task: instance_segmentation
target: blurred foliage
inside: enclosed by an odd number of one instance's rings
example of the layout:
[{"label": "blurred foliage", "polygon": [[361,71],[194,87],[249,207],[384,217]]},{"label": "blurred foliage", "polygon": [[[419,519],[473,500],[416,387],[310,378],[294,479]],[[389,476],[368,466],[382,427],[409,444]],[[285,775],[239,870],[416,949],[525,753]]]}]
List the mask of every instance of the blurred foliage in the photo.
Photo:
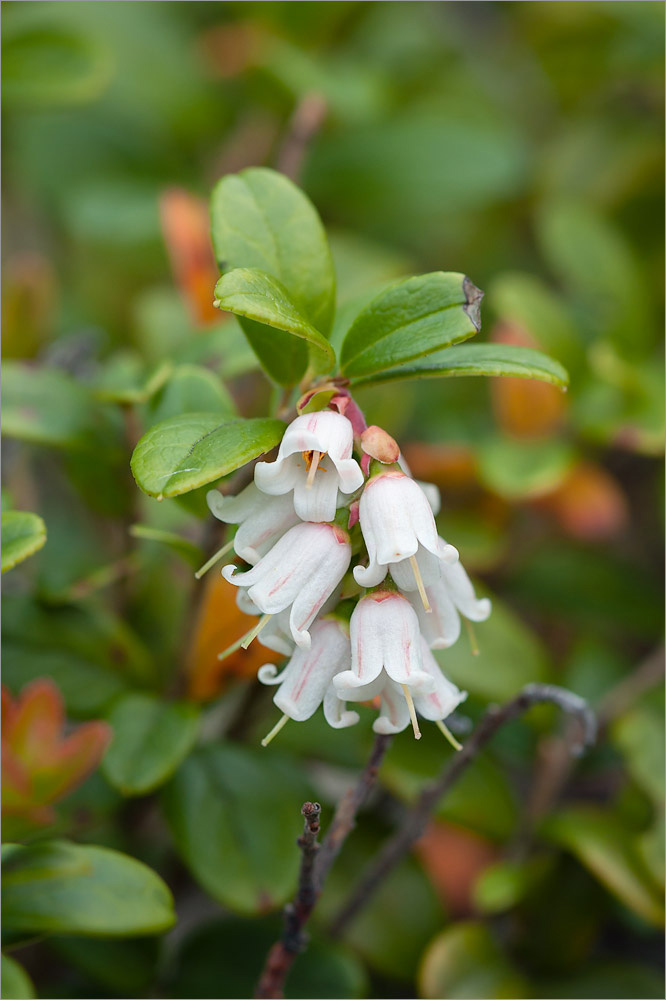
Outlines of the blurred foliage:
[{"label": "blurred foliage", "polygon": [[[34,995],[53,997],[218,996],[249,996],[262,956],[277,931],[275,911],[294,891],[300,801],[313,793],[329,811],[368,752],[369,717],[342,735],[316,719],[286,728],[274,753],[254,749],[273,716],[270,698],[245,680],[257,666],[252,650],[219,664],[215,654],[242,631],[225,592],[208,580],[194,609],[192,568],[220,543],[199,490],[158,501],[136,490],[128,459],[140,436],[157,422],[196,410],[261,418],[272,395],[238,324],[210,308],[218,273],[210,248],[205,200],[222,174],[280,161],[294,111],[313,92],[326,101],[323,125],[304,151],[301,180],[329,228],[341,309],[331,343],[374,291],[405,273],[442,269],[466,272],[485,293],[482,336],[490,343],[542,348],[570,370],[570,392],[519,380],[447,379],[358,389],[368,416],[400,439],[415,476],[438,483],[445,500],[439,526],[496,598],[492,617],[477,628],[478,658],[464,637],[440,662],[469,693],[469,716],[536,678],[564,683],[591,700],[606,721],[600,746],[565,780],[553,713],[540,709],[506,730],[442,805],[420,851],[399,868],[338,944],[326,940],[326,921],[403,807],[451,753],[432,732],[417,746],[403,733],[386,758],[380,793],[341,857],[318,912],[313,946],[295,965],[287,996],[656,997],[662,995],[660,925],[663,918],[663,698],[660,682],[663,409],[661,289],[663,270],[663,5],[642,0],[523,3],[402,2],[54,3],[4,3],[3,532],[8,573],[3,600],[5,683],[14,696],[39,677],[56,684],[70,718],[85,722],[62,742],[81,739],[92,720],[108,720],[116,734],[99,772],[61,799],[87,769],[73,758],[50,787],[24,810],[5,876],[9,955],[3,955],[3,998]],[[168,891],[149,866],[172,888],[183,924],[179,937],[156,937],[173,919]],[[74,875],[91,864],[100,895],[82,901]],[[117,919],[99,902],[111,891]],[[122,891],[138,901],[123,909]]]}]

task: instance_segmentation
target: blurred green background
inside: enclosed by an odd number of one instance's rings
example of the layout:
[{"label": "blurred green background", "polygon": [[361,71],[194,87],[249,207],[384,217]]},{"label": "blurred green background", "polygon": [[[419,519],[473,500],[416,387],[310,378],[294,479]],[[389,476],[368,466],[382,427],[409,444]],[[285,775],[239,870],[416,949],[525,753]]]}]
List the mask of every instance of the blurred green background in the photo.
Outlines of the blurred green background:
[{"label": "blurred green background", "polygon": [[[494,600],[495,612],[476,632],[482,655],[473,657],[465,635],[441,663],[468,692],[471,717],[531,680],[554,680],[590,699],[604,721],[599,746],[572,770],[555,713],[541,709],[505,731],[441,807],[422,845],[338,943],[326,940],[325,919],[426,777],[437,772],[450,750],[429,733],[417,747],[404,732],[383,765],[382,788],[342,856],[318,911],[312,949],[295,966],[287,997],[658,997],[663,995],[663,584],[663,4],[659,2],[245,2],[9,2],[3,3],[3,434],[3,509],[35,510],[47,523],[48,543],[4,585],[4,683],[15,693],[34,677],[53,677],[74,720],[107,718],[136,690],[203,703],[199,749],[184,748],[156,791],[126,796],[106,765],[60,805],[54,826],[5,830],[20,839],[56,834],[117,847],[153,865],[174,891],[180,923],[167,937],[106,942],[61,934],[17,951],[43,997],[248,997],[283,903],[293,891],[300,802],[309,794],[323,801],[325,821],[370,744],[369,715],[354,731],[326,732],[320,719],[287,728],[267,757],[253,750],[274,715],[269,696],[244,680],[256,665],[236,664],[234,677],[214,675],[215,652],[242,630],[215,582],[192,591],[192,572],[212,538],[199,494],[159,503],[139,494],[128,471],[132,446],[150,424],[185,409],[224,409],[230,392],[243,415],[262,414],[272,395],[235,323],[210,314],[213,280],[204,204],[217,177],[253,164],[282,165],[295,144],[298,178],[330,230],[342,307],[396,276],[435,269],[465,271],[485,292],[482,338],[540,347],[569,367],[571,391],[511,380],[491,385],[479,379],[404,383],[358,392],[367,416],[399,438],[414,474],[441,486],[440,528]],[[258,797],[281,837],[234,831],[229,805],[251,816]],[[323,112],[300,149],[298,124],[314,100]],[[239,789],[228,776],[241,766],[256,779]]]}]

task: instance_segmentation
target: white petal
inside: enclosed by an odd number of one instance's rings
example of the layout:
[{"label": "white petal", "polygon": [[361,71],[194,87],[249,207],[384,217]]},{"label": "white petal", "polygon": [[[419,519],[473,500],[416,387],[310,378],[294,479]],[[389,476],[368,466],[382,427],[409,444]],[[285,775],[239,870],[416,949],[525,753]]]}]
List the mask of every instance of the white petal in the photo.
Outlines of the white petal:
[{"label": "white petal", "polygon": [[313,631],[311,649],[296,649],[282,675],[283,680],[273,700],[277,707],[296,721],[303,721],[310,717],[321,703],[335,673],[346,667],[349,661],[349,640],[342,624],[329,620],[324,620],[317,623]]},{"label": "white petal", "polygon": [[260,462],[255,466],[254,475],[254,480],[259,490],[271,495],[281,495],[291,491],[302,475],[305,465],[301,456],[289,456],[285,458],[278,457],[274,463]]},{"label": "white petal", "polygon": [[377,586],[385,579],[388,567],[371,560],[368,567],[356,566],[353,571],[354,578],[359,585],[366,588]]},{"label": "white petal", "polygon": [[332,727],[337,729],[346,728],[357,723],[360,717],[358,713],[354,711],[347,711],[346,706],[344,701],[338,697],[335,687],[331,684],[325,693],[323,705],[325,719]]},{"label": "white petal", "polygon": [[418,480],[416,480],[426,497],[431,508],[432,512],[435,517],[440,513],[441,507],[441,499],[440,492],[437,486],[431,483]]},{"label": "white petal", "polygon": [[475,594],[473,586],[461,563],[458,562],[449,566],[443,566],[442,575],[450,596],[455,605],[462,614],[471,621],[485,621],[491,613],[491,603],[489,599],[485,598],[478,599]]},{"label": "white petal", "polygon": [[215,517],[226,523],[241,523],[261,508],[266,499],[253,483],[250,484],[236,496],[224,496],[217,490],[211,490],[207,492],[206,497],[208,507]]},{"label": "white petal", "polygon": [[422,651],[422,662],[423,668],[432,678],[434,682],[434,689],[428,693],[418,691],[414,692],[414,700],[417,711],[425,718],[432,721],[446,719],[467,697],[467,692],[459,690],[451,681],[446,678],[438,664],[428,649],[424,640]]},{"label": "white petal", "polygon": [[[420,546],[415,556],[423,582],[426,587],[433,585],[440,579],[440,558]],[[403,591],[409,592],[418,589],[418,585],[410,559],[390,564],[390,572],[397,586]]]},{"label": "white petal", "polygon": [[422,634],[431,648],[440,649],[447,648],[454,644],[459,637],[461,629],[460,617],[453,603],[450,598],[445,584],[442,579],[434,586],[425,589],[431,609],[431,613],[426,613],[419,594],[413,593],[408,595],[416,612]]},{"label": "white petal", "polygon": [[259,681],[263,684],[268,685],[277,685],[283,682],[285,671],[279,672],[277,666],[269,663],[259,667],[257,676]]},{"label": "white petal", "polygon": [[234,547],[236,554],[250,564],[255,564],[287,530],[299,523],[299,518],[294,508],[291,495],[269,497],[257,491],[263,499],[263,503],[245,519],[238,529],[234,538]]},{"label": "white petal", "polygon": [[384,670],[380,669],[379,673],[370,681],[366,683],[359,680],[353,670],[348,670],[338,674],[333,679],[333,685],[340,699],[360,702],[369,701],[381,693],[387,680],[387,676]]},{"label": "white petal", "polygon": [[263,646],[283,655],[290,656],[294,650],[294,645],[289,624],[289,608],[273,616],[257,635],[257,641]]},{"label": "white petal", "polygon": [[331,454],[331,459],[335,466],[339,479],[339,488],[342,493],[346,494],[350,494],[356,491],[363,485],[364,479],[363,473],[358,463],[353,458],[343,459],[337,459]]},{"label": "white petal", "polygon": [[309,489],[307,485],[307,474],[303,470],[303,475],[294,486],[293,505],[298,516],[305,521],[321,522],[332,521],[336,514],[338,491],[338,476],[332,463],[326,455],[320,462]]},{"label": "white petal", "polygon": [[387,681],[382,692],[380,714],[373,724],[373,730],[378,733],[388,735],[403,731],[410,723],[409,709],[403,693],[398,686]]},{"label": "white petal", "polygon": [[310,640],[307,630],[345,575],[351,559],[351,547],[346,533],[328,525],[309,525],[313,528],[320,528],[326,532],[326,545],[320,545],[320,550],[317,556],[311,563],[307,579],[303,578],[301,586],[294,595],[290,618],[291,633],[297,645],[309,645]]}]

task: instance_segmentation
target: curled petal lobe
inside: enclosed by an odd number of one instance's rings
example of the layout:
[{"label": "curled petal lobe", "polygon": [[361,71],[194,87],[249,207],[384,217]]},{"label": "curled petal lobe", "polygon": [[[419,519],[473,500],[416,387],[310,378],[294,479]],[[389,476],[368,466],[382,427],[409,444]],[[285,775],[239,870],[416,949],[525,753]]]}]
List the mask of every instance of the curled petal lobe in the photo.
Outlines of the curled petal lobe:
[{"label": "curled petal lobe", "polygon": [[336,689],[333,684],[330,684],[326,692],[323,705],[325,718],[328,724],[332,727],[338,729],[346,728],[357,723],[360,717],[356,711],[348,710],[346,708],[345,702],[339,698]]},{"label": "curled petal lobe", "polygon": [[288,496],[270,497],[260,491],[253,483],[235,497],[224,497],[216,490],[208,491],[207,500],[210,510],[218,519],[226,522],[240,524],[234,539],[234,549],[237,555],[250,564],[255,564],[287,530],[299,523],[299,518]]},{"label": "curled petal lobe", "polygon": [[491,601],[487,598],[477,598],[472,584],[462,564],[458,563],[443,567],[443,579],[453,602],[463,616],[472,621],[478,622],[485,621],[491,613]]}]

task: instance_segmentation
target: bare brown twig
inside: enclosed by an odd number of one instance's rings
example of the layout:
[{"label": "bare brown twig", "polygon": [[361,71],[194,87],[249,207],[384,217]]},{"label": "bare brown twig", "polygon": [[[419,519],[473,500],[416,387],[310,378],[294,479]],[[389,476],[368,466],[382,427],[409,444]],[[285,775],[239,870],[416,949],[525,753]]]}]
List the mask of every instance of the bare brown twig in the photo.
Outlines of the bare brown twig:
[{"label": "bare brown twig", "polygon": [[327,110],[326,102],[321,94],[314,92],[305,95],[295,109],[289,122],[287,134],[279,153],[277,163],[277,169],[286,176],[295,181],[299,179],[306,151],[310,143],[323,124]]},{"label": "bare brown twig", "polygon": [[303,852],[299,878],[299,886],[295,900],[284,908],[284,929],[282,937],[269,951],[255,994],[256,998],[282,998],[286,978],[296,956],[307,944],[305,927],[320,895],[324,882],[346,838],[354,827],[357,812],[365,801],[376,780],[381,762],[393,737],[378,735],[375,740],[369,759],[357,782],[341,799],[326,837],[321,845],[316,842],[319,826],[320,805],[306,802],[302,809],[305,820],[305,830],[298,843]]},{"label": "bare brown twig", "polygon": [[285,980],[295,958],[308,945],[304,929],[317,899],[317,893],[314,874],[316,856],[320,846],[317,841],[320,828],[321,806],[317,803],[305,802],[301,811],[305,819],[303,835],[296,841],[302,852],[298,889],[295,900],[285,906],[283,914],[284,927],[281,939],[275,943],[269,952],[255,994],[256,998],[282,998]]},{"label": "bare brown twig", "polygon": [[531,684],[506,705],[490,707],[461,751],[439,777],[425,788],[416,803],[408,812],[401,826],[361,877],[352,894],[335,917],[330,926],[330,936],[338,936],[366,903],[381,881],[409,851],[414,843],[422,834],[434,808],[472,762],[480,751],[502,726],[538,703],[550,702],[578,718],[582,737],[571,748],[573,755],[579,755],[596,739],[596,719],[583,699],[565,689],[546,684]]}]

